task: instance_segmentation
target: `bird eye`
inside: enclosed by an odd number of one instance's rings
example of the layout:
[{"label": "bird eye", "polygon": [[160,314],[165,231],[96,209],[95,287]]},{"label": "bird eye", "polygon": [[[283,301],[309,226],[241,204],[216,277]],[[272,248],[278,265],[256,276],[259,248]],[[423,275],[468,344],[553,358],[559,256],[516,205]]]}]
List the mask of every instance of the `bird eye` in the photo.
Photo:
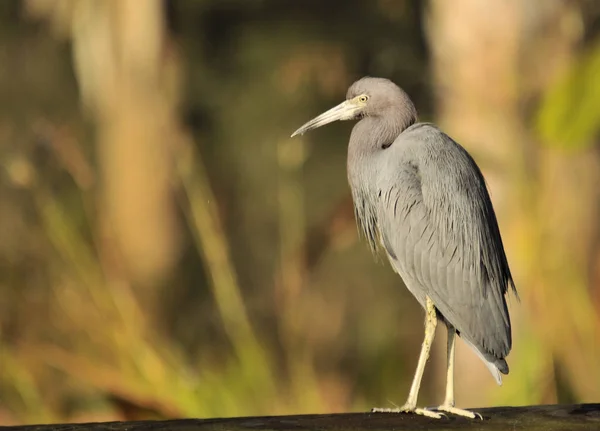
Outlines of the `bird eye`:
[{"label": "bird eye", "polygon": [[363,95],[358,98],[359,102],[364,103],[368,100],[368,96],[367,95]]}]

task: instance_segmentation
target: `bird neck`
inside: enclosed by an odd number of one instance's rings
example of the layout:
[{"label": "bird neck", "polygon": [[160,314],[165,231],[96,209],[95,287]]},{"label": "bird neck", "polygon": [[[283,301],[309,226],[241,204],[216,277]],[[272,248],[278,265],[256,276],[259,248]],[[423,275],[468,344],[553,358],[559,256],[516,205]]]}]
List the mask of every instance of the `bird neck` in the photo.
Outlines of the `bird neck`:
[{"label": "bird neck", "polygon": [[349,156],[360,157],[383,150],[389,147],[404,130],[417,122],[416,110],[400,110],[388,111],[384,115],[374,116],[368,116],[359,121],[354,127],[351,134],[349,146]]},{"label": "bird neck", "polygon": [[348,179],[355,198],[357,192],[374,193],[373,187],[377,172],[379,156],[385,157],[385,152],[405,129],[416,123],[417,119],[414,107],[412,111],[400,110],[396,112],[390,112],[380,116],[368,116],[359,121],[352,130],[348,149],[347,168]]}]

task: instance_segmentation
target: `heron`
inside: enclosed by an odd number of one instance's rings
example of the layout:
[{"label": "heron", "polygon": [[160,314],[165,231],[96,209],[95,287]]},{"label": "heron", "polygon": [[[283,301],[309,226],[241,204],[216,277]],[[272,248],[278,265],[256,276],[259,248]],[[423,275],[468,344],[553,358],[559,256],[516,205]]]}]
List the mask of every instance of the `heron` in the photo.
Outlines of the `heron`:
[{"label": "heron", "polygon": [[[347,174],[352,196],[356,221],[374,254],[383,251],[394,271],[400,275],[406,287],[425,310],[425,333],[416,369],[406,403],[398,408],[373,408],[373,412],[408,412],[439,419],[447,413],[471,418],[482,417],[477,413],[455,407],[454,384],[455,339],[457,335],[466,342],[487,367],[498,384],[502,383],[501,374],[509,374],[506,358],[512,347],[511,324],[506,300],[510,289],[518,297],[505,252],[495,212],[482,173],[475,161],[463,147],[433,124],[419,121],[415,106],[405,91],[387,78],[364,77],[353,83],[347,91],[346,100],[306,123],[293,133],[292,137],[338,120],[359,120],[353,127],[348,145]],[[439,319],[447,328],[446,390],[443,403],[435,408],[417,408],[418,392]]]}]

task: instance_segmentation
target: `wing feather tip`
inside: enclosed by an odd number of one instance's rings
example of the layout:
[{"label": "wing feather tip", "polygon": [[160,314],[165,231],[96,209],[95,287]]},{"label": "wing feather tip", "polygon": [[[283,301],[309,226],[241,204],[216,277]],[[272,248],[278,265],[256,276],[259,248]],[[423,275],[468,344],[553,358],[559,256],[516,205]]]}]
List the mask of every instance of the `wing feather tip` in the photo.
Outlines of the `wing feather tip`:
[{"label": "wing feather tip", "polygon": [[506,363],[505,359],[497,359],[493,362],[486,358],[485,356],[474,344],[463,338],[467,345],[472,348],[472,349],[483,362],[486,366],[494,378],[496,382],[499,386],[502,386],[502,378],[501,374],[508,374],[509,370],[508,364]]}]

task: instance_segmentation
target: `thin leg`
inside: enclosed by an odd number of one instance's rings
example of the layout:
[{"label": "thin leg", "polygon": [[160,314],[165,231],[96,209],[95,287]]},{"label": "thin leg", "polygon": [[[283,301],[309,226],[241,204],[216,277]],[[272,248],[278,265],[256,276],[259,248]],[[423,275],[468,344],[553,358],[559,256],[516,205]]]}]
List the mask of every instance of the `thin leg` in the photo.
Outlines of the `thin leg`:
[{"label": "thin leg", "polygon": [[455,407],[454,388],[454,374],[455,352],[455,341],[456,335],[455,328],[448,324],[447,331],[447,380],[445,398],[443,405]]},{"label": "thin leg", "polygon": [[426,363],[429,357],[430,349],[434,339],[437,320],[435,306],[429,297],[426,298],[426,310],[425,335],[415,374],[413,379],[408,398],[405,404],[398,408],[373,408],[371,412],[382,412],[391,413],[410,412],[434,418],[441,418],[442,414],[421,408],[416,407],[419,390]]},{"label": "thin leg", "polygon": [[447,341],[447,381],[445,398],[443,404],[437,408],[437,410],[461,416],[464,416],[473,419],[476,417],[483,418],[480,414],[461,409],[455,407],[454,388],[454,375],[455,343],[456,333],[455,328],[448,324]]}]

